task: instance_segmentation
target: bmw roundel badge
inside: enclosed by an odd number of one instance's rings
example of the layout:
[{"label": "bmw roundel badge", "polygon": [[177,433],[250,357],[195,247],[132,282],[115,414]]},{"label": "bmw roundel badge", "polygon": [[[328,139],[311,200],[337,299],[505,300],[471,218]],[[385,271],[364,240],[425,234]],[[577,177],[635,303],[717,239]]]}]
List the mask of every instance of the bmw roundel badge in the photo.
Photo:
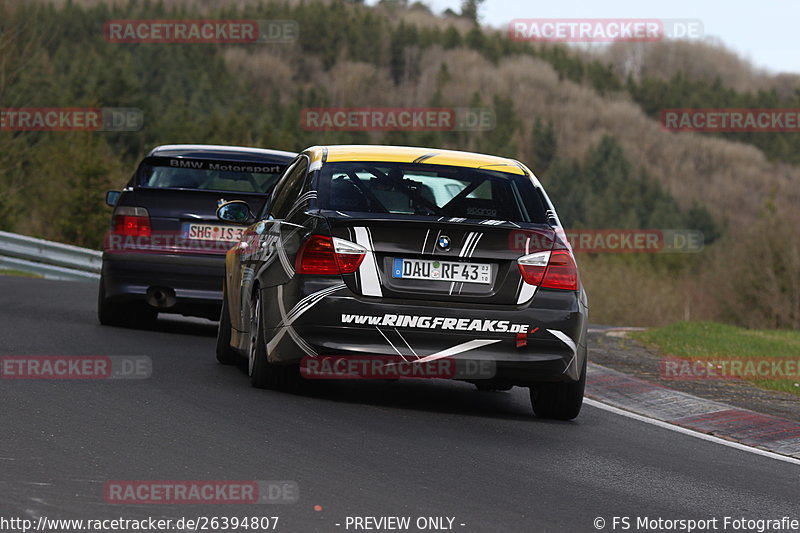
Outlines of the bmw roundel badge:
[{"label": "bmw roundel badge", "polygon": [[449,237],[445,235],[441,235],[438,240],[438,247],[443,250],[448,250],[450,246],[450,239]]}]

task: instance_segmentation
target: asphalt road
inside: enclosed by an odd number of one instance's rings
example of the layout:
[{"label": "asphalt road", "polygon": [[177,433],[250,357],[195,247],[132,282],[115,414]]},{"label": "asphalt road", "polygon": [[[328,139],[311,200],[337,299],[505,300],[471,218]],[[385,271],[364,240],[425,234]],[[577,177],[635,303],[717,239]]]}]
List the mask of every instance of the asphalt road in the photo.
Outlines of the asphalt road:
[{"label": "asphalt road", "polygon": [[[153,359],[153,376],[143,380],[0,380],[0,517],[67,518],[218,516],[280,516],[278,531],[345,531],[346,516],[455,516],[455,531],[595,531],[594,518],[605,517],[610,532],[612,516],[684,519],[732,516],[754,518],[800,517],[800,467],[679,434],[587,406],[575,422],[542,421],[532,417],[526,390],[517,388],[505,393],[478,392],[468,384],[437,381],[357,382],[329,384],[298,395],[252,389],[243,370],[217,364],[214,357],[215,324],[165,318],[151,331],[102,327],[95,321],[95,285],[0,276],[0,355],[146,355]],[[300,488],[299,502],[285,505],[125,505],[105,503],[102,489],[109,480],[294,480]]]}]

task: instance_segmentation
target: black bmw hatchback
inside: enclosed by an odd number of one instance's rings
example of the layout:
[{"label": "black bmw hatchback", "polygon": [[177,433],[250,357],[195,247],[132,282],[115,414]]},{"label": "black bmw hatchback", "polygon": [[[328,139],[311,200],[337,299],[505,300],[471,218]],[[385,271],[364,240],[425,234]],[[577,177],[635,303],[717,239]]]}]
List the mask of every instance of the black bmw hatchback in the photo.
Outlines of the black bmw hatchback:
[{"label": "black bmw hatchback", "polygon": [[215,214],[218,205],[231,200],[243,200],[255,211],[260,210],[286,167],[296,154],[282,151],[241,147],[209,145],[165,145],[154,148],[142,161],[124,190],[107,192],[106,202],[114,207],[110,228],[105,239],[98,299],[98,319],[104,325],[145,325],[152,322],[159,313],[172,313],[216,319],[220,312],[225,251],[241,236],[242,226],[220,223]]}]

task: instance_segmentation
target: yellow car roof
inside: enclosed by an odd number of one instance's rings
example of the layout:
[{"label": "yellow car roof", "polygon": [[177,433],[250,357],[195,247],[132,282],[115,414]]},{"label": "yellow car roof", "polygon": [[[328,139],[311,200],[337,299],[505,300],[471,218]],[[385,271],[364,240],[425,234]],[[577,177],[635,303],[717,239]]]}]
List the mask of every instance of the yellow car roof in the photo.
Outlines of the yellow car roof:
[{"label": "yellow car roof", "polygon": [[521,165],[512,159],[489,155],[467,152],[430,148],[370,145],[334,145],[330,146],[314,146],[304,151],[310,155],[312,162],[321,161],[324,153],[327,151],[325,162],[340,162],[357,161],[419,163],[454,166],[492,170],[521,175],[527,174]]}]

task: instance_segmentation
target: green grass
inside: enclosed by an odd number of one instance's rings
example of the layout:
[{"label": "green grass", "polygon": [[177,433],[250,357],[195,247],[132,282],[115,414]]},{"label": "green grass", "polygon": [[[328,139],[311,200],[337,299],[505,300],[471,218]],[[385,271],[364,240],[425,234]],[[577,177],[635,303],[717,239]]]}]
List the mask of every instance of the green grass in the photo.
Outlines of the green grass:
[{"label": "green grass", "polygon": [[42,278],[39,275],[27,272],[10,269],[0,269],[0,275],[9,275],[26,277],[37,278]]},{"label": "green grass", "polygon": [[[665,327],[632,333],[631,336],[649,346],[657,348],[660,354],[693,359],[713,359],[736,358],[754,359],[769,358],[783,358],[800,360],[800,331],[784,330],[750,330],[728,325],[710,322],[678,322]],[[754,384],[764,388],[789,392],[800,396],[800,379],[786,379],[784,380],[752,380]]]}]

